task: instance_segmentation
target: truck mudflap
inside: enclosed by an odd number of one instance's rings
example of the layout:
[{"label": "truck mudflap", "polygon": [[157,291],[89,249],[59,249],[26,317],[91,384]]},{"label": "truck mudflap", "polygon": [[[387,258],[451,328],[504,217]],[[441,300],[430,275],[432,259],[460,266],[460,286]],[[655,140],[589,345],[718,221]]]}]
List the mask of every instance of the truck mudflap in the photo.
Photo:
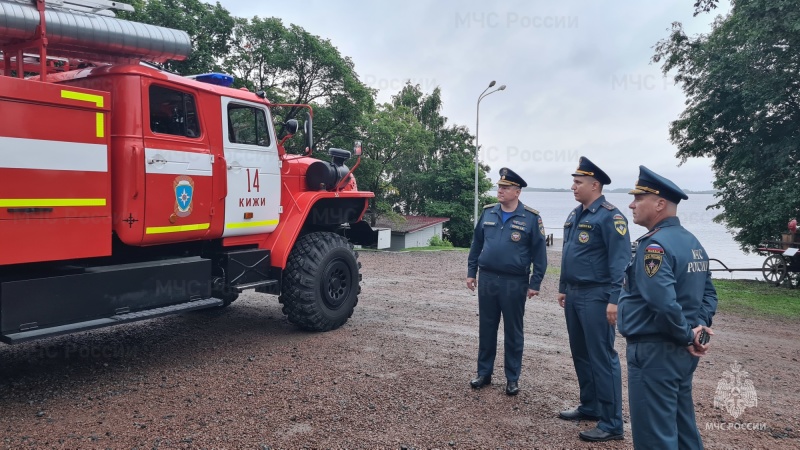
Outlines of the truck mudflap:
[{"label": "truck mudflap", "polygon": [[355,223],[349,224],[349,228],[344,229],[343,234],[351,243],[365,247],[372,247],[377,245],[379,230],[374,229],[365,221],[362,220]]}]

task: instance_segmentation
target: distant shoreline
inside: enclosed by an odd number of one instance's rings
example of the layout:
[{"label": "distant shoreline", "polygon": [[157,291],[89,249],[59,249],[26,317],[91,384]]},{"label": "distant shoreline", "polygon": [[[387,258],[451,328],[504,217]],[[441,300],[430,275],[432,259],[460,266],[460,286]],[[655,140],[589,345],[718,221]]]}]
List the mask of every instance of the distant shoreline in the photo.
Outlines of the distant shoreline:
[{"label": "distant shoreline", "polygon": [[[524,192],[571,192],[571,189],[557,188],[542,188],[526,187],[521,190]],[[715,194],[719,191],[714,190],[692,191],[694,190],[683,190],[688,194]],[[605,193],[628,193],[630,190],[630,188],[616,188],[614,189],[606,190]]]}]

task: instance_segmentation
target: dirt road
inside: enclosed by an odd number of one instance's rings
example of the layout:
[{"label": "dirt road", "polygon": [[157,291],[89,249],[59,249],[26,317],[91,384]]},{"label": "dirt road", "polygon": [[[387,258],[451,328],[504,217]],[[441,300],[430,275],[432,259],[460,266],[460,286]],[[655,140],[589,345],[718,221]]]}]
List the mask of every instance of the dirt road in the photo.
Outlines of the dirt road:
[{"label": "dirt road", "polygon": [[[566,422],[555,418],[559,410],[578,405],[578,388],[568,348],[563,313],[555,301],[557,276],[547,275],[541,298],[528,301],[525,323],[526,342],[519,396],[504,396],[500,349],[495,373],[501,375],[490,388],[474,391],[467,384],[475,372],[477,348],[477,298],[464,287],[466,252],[397,253],[361,252],[363,291],[352,319],[339,330],[320,334],[300,332],[285,320],[275,297],[248,293],[226,310],[192,313],[16,346],[0,346],[0,448],[109,448],[118,449],[187,448],[270,449],[297,448],[592,448],[579,440],[576,433],[595,424]],[[787,449],[800,447],[800,396],[797,379],[800,355],[800,328],[796,322],[753,319],[723,314],[716,316],[713,353],[701,361],[694,380],[697,420],[707,448],[754,448]],[[714,409],[714,395],[725,371],[735,371],[752,383],[759,401],[735,419],[726,409]],[[602,445],[607,449],[631,448],[630,428],[626,429],[626,440]],[[625,369],[623,362],[623,414],[628,421]],[[624,363],[624,339],[618,338],[617,347]],[[550,264],[558,264],[559,254],[553,251]]]}]

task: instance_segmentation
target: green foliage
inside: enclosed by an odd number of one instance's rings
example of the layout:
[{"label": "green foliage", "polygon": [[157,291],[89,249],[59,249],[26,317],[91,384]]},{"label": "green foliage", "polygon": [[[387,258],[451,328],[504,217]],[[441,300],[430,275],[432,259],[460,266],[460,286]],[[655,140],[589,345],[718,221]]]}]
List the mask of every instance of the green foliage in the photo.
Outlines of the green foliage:
[{"label": "green foliage", "polygon": [[[670,126],[670,139],[678,148],[677,156],[683,161],[691,157],[712,157],[718,203],[714,206],[723,210],[713,220],[725,223],[734,233],[734,237],[744,250],[753,250],[762,240],[775,237],[785,230],[789,218],[800,215],[798,172],[800,168],[800,51],[800,4],[795,0],[734,0],[731,12],[725,17],[718,17],[710,34],[688,37],[679,22],[674,24],[670,36],[657,44],[653,61],[662,63],[664,73],[675,72],[675,82],[681,85],[688,98],[686,110]],[[711,10],[716,1],[703,0],[696,3],[697,12]]]},{"label": "green foliage", "polygon": [[[366,87],[358,78],[351,59],[340,54],[338,50],[330,41],[311,34],[296,25],[284,26],[279,18],[262,19],[256,16],[251,19],[237,19],[234,29],[231,52],[224,58],[224,67],[237,77],[239,85],[254,90],[264,90],[272,103],[311,104],[314,109],[314,149],[321,150],[332,146],[350,149],[359,137],[359,129],[363,122],[363,114],[374,109],[373,91]],[[289,119],[296,118],[303,109],[298,107],[287,107],[276,112],[276,120],[282,123]],[[287,151],[298,153],[302,151],[302,141],[298,139],[287,143]]]},{"label": "green foliage", "polygon": [[724,312],[729,312],[749,316],[777,316],[794,319],[800,318],[800,290],[792,289],[782,286],[778,287],[766,282],[746,280],[714,280],[714,284],[717,291],[719,300],[718,309]]},{"label": "green foliage", "polygon": [[119,12],[119,18],[186,31],[191,38],[193,49],[192,54],[184,61],[172,61],[163,65],[166,69],[182,75],[196,74],[221,70],[218,62],[229,53],[234,20],[230,13],[217,2],[213,5],[199,0],[132,0],[128,3],[134,6],[135,12]]},{"label": "green foliage", "polygon": [[441,238],[437,235],[434,235],[429,241],[429,245],[433,247],[453,247],[453,244],[445,238],[445,239]]},{"label": "green foliage", "polygon": [[[432,144],[413,159],[403,160],[396,182],[397,192],[393,199],[395,207],[407,214],[417,214],[438,217],[447,217],[451,219],[445,224],[444,237],[459,247],[470,247],[473,231],[474,185],[474,138],[465,126],[447,125],[447,118],[441,115],[442,102],[440,89],[436,88],[430,95],[424,95],[419,86],[408,83],[392,100],[395,105],[409,107],[425,129],[432,133],[433,139]],[[479,173],[479,191],[481,195],[491,188],[491,182],[486,176],[487,166],[481,166]],[[479,203],[487,202],[490,198],[483,196]]]},{"label": "green foliage", "polygon": [[696,0],[694,6],[695,9],[694,16],[696,16],[704,12],[709,12],[717,7],[718,0]]},{"label": "green foliage", "polygon": [[407,162],[420,159],[420,154],[428,149],[432,142],[432,135],[419,122],[408,107],[402,106],[394,106],[390,104],[382,104],[375,112],[368,116],[368,121],[364,129],[363,152],[364,157],[358,171],[359,187],[375,193],[372,210],[376,213],[393,209],[398,197],[397,180]]},{"label": "green foliage", "polygon": [[[119,14],[124,19],[184,30],[189,34],[193,44],[193,52],[186,61],[165,63],[165,69],[184,75],[224,70],[236,77],[236,87],[245,87],[253,91],[264,90],[272,103],[311,104],[314,109],[314,127],[315,149],[324,149],[333,146],[350,149],[358,138],[363,113],[374,109],[374,92],[360,82],[350,58],[342,56],[330,41],[311,34],[296,25],[285,26],[279,18],[234,18],[218,3],[212,5],[199,0],[131,0],[136,12]],[[278,124],[297,117],[305,109],[298,107],[288,107],[274,111]],[[296,139],[287,143],[287,150],[298,153],[303,150],[302,139]]]},{"label": "green foliage", "polygon": [[[473,223],[474,197],[474,148],[471,135],[465,127],[452,126],[442,130],[438,137],[439,148],[441,152],[441,158],[435,163],[427,174],[427,190],[423,210],[426,215],[451,218],[446,224],[445,236],[457,246],[464,247],[470,246],[474,229]],[[491,183],[485,174],[485,168],[481,166],[479,181],[479,193],[484,193],[491,188]],[[479,206],[491,202],[491,197],[482,196],[479,200]]]}]

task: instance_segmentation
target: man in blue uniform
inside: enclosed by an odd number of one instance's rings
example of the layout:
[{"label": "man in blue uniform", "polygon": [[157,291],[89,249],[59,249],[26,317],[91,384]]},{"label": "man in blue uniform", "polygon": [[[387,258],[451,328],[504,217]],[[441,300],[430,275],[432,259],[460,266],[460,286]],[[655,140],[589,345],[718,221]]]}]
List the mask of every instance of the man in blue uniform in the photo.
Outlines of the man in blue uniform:
[{"label": "man in blue uniform", "polygon": [[558,302],[564,309],[572,357],[580,388],[580,404],[577,408],[560,412],[559,417],[566,420],[599,420],[596,428],[578,433],[582,440],[597,442],[623,439],[621,368],[618,355],[614,347],[617,303],[625,269],[630,259],[630,238],[626,219],[616,207],[605,200],[602,189],[611,182],[607,174],[587,158],[581,156],[576,172],[572,174],[574,198],[580,203],[567,217],[564,227],[561,274],[559,285]]},{"label": "man in blue uniform", "polygon": [[[519,391],[518,382],[520,374],[524,342],[523,318],[526,299],[538,295],[547,264],[544,226],[538,212],[519,201],[521,188],[528,185],[519,175],[507,168],[501,168],[497,194],[499,202],[486,206],[477,222],[469,255],[466,285],[473,292],[478,285],[479,317],[479,345],[477,375],[469,384],[476,389],[490,384],[497,348],[497,335],[501,314],[504,322],[506,394],[515,396]],[[475,279],[480,269],[480,285]]]},{"label": "man in blue uniform", "polygon": [[631,193],[635,197],[630,206],[634,222],[647,228],[649,232],[638,239],[634,256],[627,268],[618,307],[618,329],[627,341],[628,384],[630,411],[634,447],[638,449],[703,449],[703,444],[696,424],[692,394],[692,378],[700,357],[710,348],[702,336],[714,334],[710,328],[717,304],[717,296],[710,276],[708,255],[698,240],[680,224],[677,214],[677,203],[689,197],[674,183],[641,165],[639,179]]}]

